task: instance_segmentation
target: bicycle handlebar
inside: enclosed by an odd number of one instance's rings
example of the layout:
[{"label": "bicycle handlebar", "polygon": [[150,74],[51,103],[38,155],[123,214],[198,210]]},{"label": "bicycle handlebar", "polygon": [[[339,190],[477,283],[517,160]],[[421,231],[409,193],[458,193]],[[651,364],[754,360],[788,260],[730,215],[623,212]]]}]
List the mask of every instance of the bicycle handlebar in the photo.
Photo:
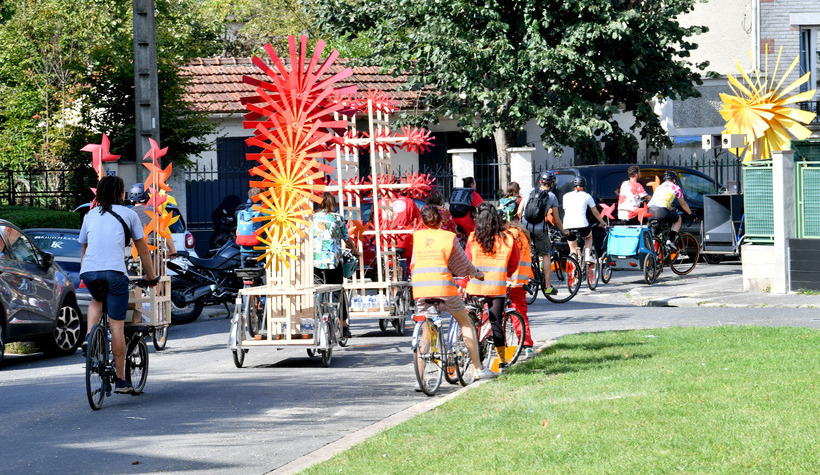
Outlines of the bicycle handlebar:
[{"label": "bicycle handlebar", "polygon": [[156,277],[155,279],[150,280],[142,278],[131,281],[132,284],[137,286],[143,288],[155,285],[159,282],[160,278]]}]

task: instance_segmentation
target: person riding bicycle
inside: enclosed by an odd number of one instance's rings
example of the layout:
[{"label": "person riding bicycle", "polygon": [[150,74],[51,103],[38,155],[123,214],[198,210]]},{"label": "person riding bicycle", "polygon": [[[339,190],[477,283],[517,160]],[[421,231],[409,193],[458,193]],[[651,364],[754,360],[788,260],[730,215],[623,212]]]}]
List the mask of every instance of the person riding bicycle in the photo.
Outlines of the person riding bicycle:
[{"label": "person riding bicycle", "polygon": [[670,169],[664,172],[662,184],[656,188],[652,198],[648,204],[649,213],[652,214],[651,220],[656,220],[660,222],[669,224],[671,230],[666,245],[673,249],[677,248],[674,243],[682,224],[682,218],[680,214],[670,208],[676,198],[680,206],[688,215],[694,215],[685,200],[683,194],[682,189],[675,183],[678,177],[676,173]]},{"label": "person riding bicycle", "polygon": [[415,232],[415,243],[411,263],[411,281],[418,314],[433,314],[436,306],[430,300],[441,300],[440,308],[451,313],[461,328],[464,341],[476,372],[476,379],[489,379],[497,374],[482,365],[478,349],[477,334],[452,276],[472,276],[482,281],[485,275],[471,263],[458,243],[456,234],[440,229],[442,218],[438,208],[432,205],[425,205],[421,211],[422,221],[425,227]]},{"label": "person riding bicycle", "polygon": [[[532,256],[530,250],[530,233],[516,220],[506,222],[505,229],[515,240],[519,250],[520,258],[517,270],[510,280],[513,285],[509,290],[509,296],[511,305],[523,318],[525,325],[525,329],[523,339],[523,350],[526,357],[530,357],[534,355],[533,345],[527,312],[528,312],[528,305],[526,299],[526,291],[524,287],[534,275],[532,268]],[[518,325],[518,320],[514,320],[514,324]]]},{"label": "person riding bicycle", "polygon": [[617,208],[618,219],[628,225],[641,225],[640,221],[634,216],[634,212],[640,207],[642,203],[650,200],[652,198],[647,193],[642,184],[638,181],[640,174],[640,170],[637,164],[629,167],[628,172],[628,180],[623,182],[619,190],[619,196]]},{"label": "person riding bicycle", "polygon": [[571,254],[579,257],[577,240],[579,236],[584,239],[584,262],[590,262],[593,242],[592,230],[587,217],[587,210],[591,210],[592,214],[605,229],[606,225],[596,207],[595,202],[591,195],[585,192],[586,178],[577,175],[573,182],[574,190],[563,195],[564,224],[569,233],[567,240]]},{"label": "person riding bicycle", "polygon": [[464,231],[465,235],[468,235],[474,231],[475,225],[474,215],[477,207],[484,202],[483,200],[476,190],[477,183],[473,177],[463,178],[463,188],[472,188],[471,199],[471,203],[466,214],[457,216],[451,204],[451,211],[455,224]]},{"label": "person riding bicycle", "polygon": [[[145,189],[143,183],[135,183],[129,190],[129,199],[133,204],[132,210],[137,213],[143,228],[151,223],[152,219],[147,212],[154,212],[154,207],[146,205],[150,198],[150,194]],[[173,239],[165,239],[168,250],[168,257],[175,257],[177,253]],[[149,236],[148,243],[153,245],[154,238]]]},{"label": "person riding bicycle", "polygon": [[[98,183],[94,207],[84,217],[78,240],[82,245],[80,277],[93,296],[87,312],[87,327],[89,335],[102,316],[103,299],[106,301],[116,372],[115,393],[130,393],[134,391],[131,382],[125,380],[125,353],[124,322],[126,317],[129,298],[129,283],[124,259],[128,233],[137,249],[144,272],[143,278],[152,286],[156,285],[156,276],[140,220],[136,212],[122,205],[125,198],[125,190],[122,178],[115,176],[105,176]],[[95,281],[107,281],[108,291],[103,291],[96,285]],[[87,339],[83,346],[85,352],[88,344]]]},{"label": "person riding bicycle", "polygon": [[505,231],[497,210],[492,204],[484,203],[478,207],[476,218],[476,229],[468,238],[466,253],[475,266],[485,274],[485,280],[470,279],[466,289],[468,294],[484,298],[489,303],[489,314],[493,335],[494,345],[500,361],[499,370],[507,366],[506,349],[503,322],[507,291],[507,280],[517,272],[520,259],[519,249],[513,237]]},{"label": "person riding bicycle", "polygon": [[522,200],[517,213],[522,216],[522,225],[529,231],[535,251],[536,258],[542,258],[543,262],[542,266],[544,278],[543,286],[545,294],[554,295],[558,293],[557,289],[551,286],[551,258],[550,254],[552,242],[547,223],[548,218],[553,220],[555,227],[565,236],[569,235],[565,229],[559,214],[557,198],[553,192],[556,176],[552,171],[543,171],[539,177],[539,188],[532,191],[527,201]]}]

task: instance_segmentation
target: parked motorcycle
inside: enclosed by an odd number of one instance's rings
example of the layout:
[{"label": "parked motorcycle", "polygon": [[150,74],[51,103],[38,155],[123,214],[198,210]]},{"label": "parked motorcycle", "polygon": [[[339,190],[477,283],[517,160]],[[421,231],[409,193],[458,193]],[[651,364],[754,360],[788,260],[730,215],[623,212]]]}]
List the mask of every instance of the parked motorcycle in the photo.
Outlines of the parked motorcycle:
[{"label": "parked motorcycle", "polygon": [[230,315],[229,302],[234,302],[243,283],[233,271],[241,265],[240,249],[234,240],[230,240],[220,247],[214,256],[206,259],[191,257],[184,251],[177,251],[180,257],[168,262],[168,268],[177,273],[171,277],[171,319],[174,324],[183,324],[193,322],[201,313],[204,306],[223,304]]}]

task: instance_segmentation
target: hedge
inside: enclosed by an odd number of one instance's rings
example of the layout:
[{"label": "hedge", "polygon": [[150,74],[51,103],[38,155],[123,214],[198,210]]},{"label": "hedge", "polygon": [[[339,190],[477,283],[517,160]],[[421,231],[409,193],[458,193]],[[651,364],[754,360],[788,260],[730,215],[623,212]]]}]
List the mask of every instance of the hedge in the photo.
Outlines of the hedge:
[{"label": "hedge", "polygon": [[0,218],[9,221],[22,229],[37,228],[62,228],[79,229],[82,224],[82,214],[68,211],[60,211],[24,206],[0,206]]}]

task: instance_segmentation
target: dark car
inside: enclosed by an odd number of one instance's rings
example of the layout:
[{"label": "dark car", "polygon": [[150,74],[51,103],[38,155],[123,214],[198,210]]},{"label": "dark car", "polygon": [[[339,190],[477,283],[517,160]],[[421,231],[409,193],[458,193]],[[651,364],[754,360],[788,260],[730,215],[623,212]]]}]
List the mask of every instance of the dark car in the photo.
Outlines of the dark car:
[{"label": "dark car", "polygon": [[[582,166],[553,170],[556,175],[555,192],[560,204],[564,194],[573,190],[573,183],[576,176],[582,176],[586,179],[587,185],[586,191],[594,198],[596,203],[617,204],[621,184],[628,179],[628,169],[632,164],[613,164],[609,165],[600,165]],[[653,189],[646,184],[655,181],[656,176],[661,181],[665,171],[671,170],[677,173],[679,186],[683,189],[684,198],[691,209],[698,217],[699,222],[703,219],[704,195],[715,193],[715,180],[703,173],[683,166],[648,165],[640,165],[640,176],[639,181],[651,196]],[[698,221],[684,229],[694,234],[700,238],[700,225]],[[724,191],[723,187],[719,186],[720,192]],[[562,217],[564,210],[560,207]],[[618,214],[612,213],[616,218]]]},{"label": "dark car", "polygon": [[43,251],[19,228],[5,220],[0,220],[0,365],[4,355],[4,344],[17,341],[36,341],[47,354],[68,355],[74,353],[80,344],[85,333],[85,322],[77,304],[74,286],[69,277],[54,261],[53,254]]},{"label": "dark car", "polygon": [[91,295],[80,278],[80,270],[82,247],[78,240],[79,236],[79,229],[48,228],[25,229],[26,234],[36,243],[41,250],[52,253],[55,260],[68,275],[75,287],[77,302],[83,314],[87,316],[87,309],[91,299]]}]

